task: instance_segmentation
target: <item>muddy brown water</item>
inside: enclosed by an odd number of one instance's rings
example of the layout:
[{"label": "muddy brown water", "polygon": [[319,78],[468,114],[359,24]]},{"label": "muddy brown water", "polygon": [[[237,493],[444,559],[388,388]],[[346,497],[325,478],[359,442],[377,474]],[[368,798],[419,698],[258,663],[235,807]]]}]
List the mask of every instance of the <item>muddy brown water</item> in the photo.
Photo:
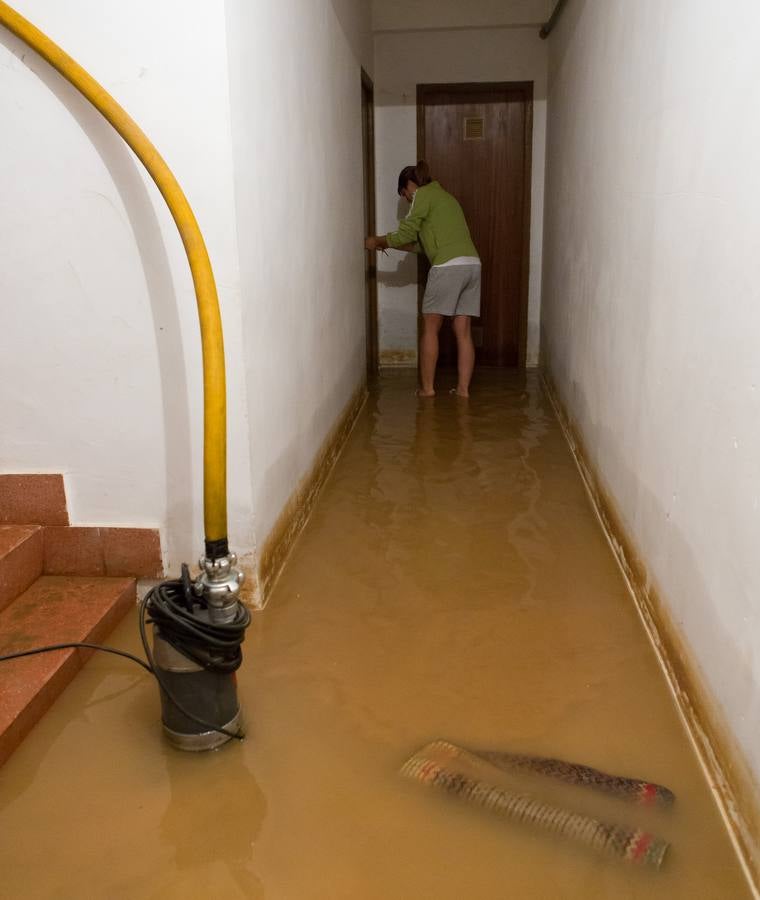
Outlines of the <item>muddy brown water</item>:
[{"label": "muddy brown water", "polygon": [[[91,661],[0,772],[0,898],[237,898],[382,900],[528,898],[644,898],[742,900],[750,896],[723,824],[625,586],[583,490],[567,446],[535,378],[481,372],[469,403],[444,394],[424,403],[413,396],[413,372],[387,375],[370,398],[264,612],[255,614],[238,680],[250,737],[209,755],[182,755],[161,742],[157,690],[150,677],[128,662],[104,655]],[[647,872],[483,812],[398,777],[397,768],[416,748],[440,736],[468,746],[552,755],[667,784],[679,797],[672,811],[653,811],[563,788],[561,800],[608,819],[640,825],[670,839],[673,849],[662,872]],[[135,616],[119,626],[109,643],[138,650]]]}]

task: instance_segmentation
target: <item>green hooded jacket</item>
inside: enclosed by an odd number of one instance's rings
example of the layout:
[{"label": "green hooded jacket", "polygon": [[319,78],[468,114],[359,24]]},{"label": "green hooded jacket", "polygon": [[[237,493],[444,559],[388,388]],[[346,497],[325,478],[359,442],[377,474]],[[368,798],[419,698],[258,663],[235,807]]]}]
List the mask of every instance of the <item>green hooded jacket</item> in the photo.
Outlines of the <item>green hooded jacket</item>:
[{"label": "green hooded jacket", "polygon": [[457,257],[479,257],[474,245],[460,204],[453,196],[445,191],[436,180],[417,189],[407,217],[400,221],[397,231],[387,234],[388,247],[397,248],[411,243],[418,244],[414,251],[419,253],[420,245],[432,265],[439,265]]}]

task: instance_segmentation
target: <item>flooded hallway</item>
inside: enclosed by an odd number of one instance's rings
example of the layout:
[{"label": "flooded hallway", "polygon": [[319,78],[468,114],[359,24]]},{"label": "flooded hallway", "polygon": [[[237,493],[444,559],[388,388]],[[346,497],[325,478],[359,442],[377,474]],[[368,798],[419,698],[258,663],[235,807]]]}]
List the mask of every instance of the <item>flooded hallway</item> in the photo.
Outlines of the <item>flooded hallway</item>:
[{"label": "flooded hallway", "polygon": [[[250,629],[238,678],[248,720],[248,739],[202,759],[165,748],[157,736],[158,696],[151,678],[128,663],[94,658],[2,770],[3,897],[67,897],[86,876],[86,897],[488,898],[493,897],[750,898],[743,875],[658,663],[588,499],[556,418],[536,377],[483,375],[469,404],[448,396],[418,403],[413,374],[391,373],[373,391],[268,604]],[[655,873],[498,818],[400,779],[398,769],[410,753],[437,737],[474,747],[558,757],[666,784],[677,796],[674,808],[660,811],[568,789],[563,801],[588,813],[652,830],[670,842],[672,857]],[[110,642],[138,651],[136,623],[130,615]]]},{"label": "flooded hallway", "polygon": [[756,164],[760,13],[750,1],[674,0],[222,0],[102,5],[83,0],[0,0],[0,110],[4,188],[0,202],[0,292],[8,306],[0,336],[0,900],[197,898],[291,900],[751,900],[760,896],[760,567],[760,438],[759,171]]}]

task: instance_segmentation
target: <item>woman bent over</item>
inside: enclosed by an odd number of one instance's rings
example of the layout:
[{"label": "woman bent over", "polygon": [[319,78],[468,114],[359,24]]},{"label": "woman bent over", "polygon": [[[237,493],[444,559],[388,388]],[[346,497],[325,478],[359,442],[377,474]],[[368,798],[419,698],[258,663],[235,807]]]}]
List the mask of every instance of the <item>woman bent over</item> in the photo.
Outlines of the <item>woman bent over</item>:
[{"label": "woman bent over", "polygon": [[424,252],[431,263],[431,267],[422,303],[423,331],[420,342],[420,396],[431,397],[435,395],[434,383],[439,347],[438,336],[444,317],[451,317],[457,342],[458,396],[467,397],[474,366],[475,353],[471,333],[471,317],[480,315],[481,262],[473,242],[461,207],[458,201],[431,178],[426,163],[420,160],[417,165],[404,168],[398,178],[398,193],[411,204],[408,214],[399,224],[397,230],[384,236],[368,237],[364,246],[369,250],[399,249],[411,252]]}]

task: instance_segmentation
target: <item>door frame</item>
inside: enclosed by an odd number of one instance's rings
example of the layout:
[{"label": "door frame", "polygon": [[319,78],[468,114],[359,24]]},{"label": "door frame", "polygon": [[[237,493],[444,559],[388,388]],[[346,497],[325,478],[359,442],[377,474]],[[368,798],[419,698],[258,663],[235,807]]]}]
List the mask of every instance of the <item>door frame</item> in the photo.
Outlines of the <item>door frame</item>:
[{"label": "door frame", "polygon": [[[474,82],[417,84],[417,159],[426,159],[425,108],[428,95],[442,91],[464,95],[491,91],[495,92],[508,90],[522,93],[525,106],[524,186],[522,247],[518,328],[518,369],[525,369],[527,356],[527,334],[530,272],[530,256],[533,121],[533,103],[534,83],[530,81],[509,82]],[[423,276],[419,277],[419,309],[421,318],[421,301],[423,289]],[[421,262],[418,271],[423,271]]]},{"label": "door frame", "polygon": [[[374,83],[362,66],[361,71],[362,101],[362,127],[364,123],[364,99],[366,95],[368,111],[367,120],[366,149],[364,145],[364,133],[362,133],[362,146],[363,170],[366,163],[366,182],[363,187],[365,193],[367,234],[372,235],[376,234],[375,138],[374,115]],[[367,273],[369,278],[366,344],[366,364],[368,377],[376,375],[379,370],[377,273],[376,254],[372,253],[369,257]],[[367,149],[367,158],[363,157]]]}]

